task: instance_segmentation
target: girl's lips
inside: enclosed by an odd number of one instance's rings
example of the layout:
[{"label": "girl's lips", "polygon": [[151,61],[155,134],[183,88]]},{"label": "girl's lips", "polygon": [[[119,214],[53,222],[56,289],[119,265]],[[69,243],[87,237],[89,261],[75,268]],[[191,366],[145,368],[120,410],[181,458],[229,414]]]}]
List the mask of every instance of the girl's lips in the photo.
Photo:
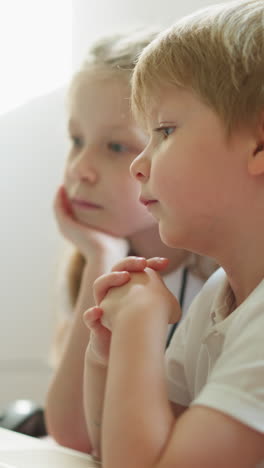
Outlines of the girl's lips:
[{"label": "girl's lips", "polygon": [[103,207],[99,205],[92,202],[79,199],[71,199],[72,206],[73,205],[81,208],[88,209],[102,209]]}]

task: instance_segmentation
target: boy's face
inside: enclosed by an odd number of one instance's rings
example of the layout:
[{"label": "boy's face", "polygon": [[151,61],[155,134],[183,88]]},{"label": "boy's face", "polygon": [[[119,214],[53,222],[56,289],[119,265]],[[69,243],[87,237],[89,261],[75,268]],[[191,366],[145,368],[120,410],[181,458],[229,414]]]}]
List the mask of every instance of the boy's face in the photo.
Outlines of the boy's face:
[{"label": "boy's face", "polygon": [[103,80],[91,74],[84,77],[73,86],[71,96],[69,126],[69,131],[71,142],[71,147],[65,173],[65,186],[74,213],[77,219],[85,224],[118,236],[128,237],[138,231],[146,229],[155,224],[155,220],[139,202],[140,184],[131,177],[129,169],[131,162],[143,149],[147,143],[148,138],[137,126],[131,115],[129,103],[130,89],[124,80],[110,78]]},{"label": "boy's face", "polygon": [[[210,254],[215,251],[215,243],[222,243],[222,235],[226,236],[235,216],[242,207],[246,197],[244,180],[247,176],[245,165],[249,148],[247,135],[238,130],[228,140],[225,129],[217,115],[191,92],[173,87],[161,90],[160,94],[155,97],[155,104],[150,114],[148,125],[151,136],[147,148],[132,162],[131,171],[135,178],[142,183],[141,197],[154,217],[158,220],[161,238],[167,245]],[[154,199],[152,203],[146,202]]]}]

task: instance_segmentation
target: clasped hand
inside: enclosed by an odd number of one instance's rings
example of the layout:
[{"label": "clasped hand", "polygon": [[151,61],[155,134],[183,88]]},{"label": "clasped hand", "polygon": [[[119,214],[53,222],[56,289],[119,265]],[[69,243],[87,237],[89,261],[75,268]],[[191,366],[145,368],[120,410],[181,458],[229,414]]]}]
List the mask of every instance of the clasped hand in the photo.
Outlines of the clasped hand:
[{"label": "clasped hand", "polygon": [[[165,285],[159,273],[162,270],[167,266],[167,259],[155,258],[149,259],[134,257],[127,257],[114,266],[111,273],[102,276],[97,279],[94,284],[94,295],[96,306],[91,308],[84,313],[84,320],[87,326],[95,336],[93,342],[97,342],[96,349],[93,350],[94,354],[102,354],[99,349],[101,347],[100,338],[112,332],[115,326],[116,320],[122,315],[151,313],[154,320],[155,318],[155,311],[163,314],[163,315],[168,324],[180,321],[181,313],[179,303]],[[109,337],[109,348],[110,346],[110,335]]]}]

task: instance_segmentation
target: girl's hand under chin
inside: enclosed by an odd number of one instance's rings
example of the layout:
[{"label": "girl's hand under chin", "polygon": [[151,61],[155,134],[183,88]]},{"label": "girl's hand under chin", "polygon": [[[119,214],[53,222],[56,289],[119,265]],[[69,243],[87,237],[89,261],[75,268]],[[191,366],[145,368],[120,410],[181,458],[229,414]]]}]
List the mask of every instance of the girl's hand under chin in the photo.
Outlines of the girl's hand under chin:
[{"label": "girl's hand under chin", "polygon": [[59,229],[63,236],[68,240],[73,243],[76,247],[84,256],[88,261],[93,256],[98,257],[98,255],[109,255],[113,258],[112,265],[127,255],[129,248],[129,244],[126,239],[115,237],[111,235],[95,229],[81,223],[74,217],[64,186],[61,186],[57,191],[54,202],[54,209],[55,215]]}]

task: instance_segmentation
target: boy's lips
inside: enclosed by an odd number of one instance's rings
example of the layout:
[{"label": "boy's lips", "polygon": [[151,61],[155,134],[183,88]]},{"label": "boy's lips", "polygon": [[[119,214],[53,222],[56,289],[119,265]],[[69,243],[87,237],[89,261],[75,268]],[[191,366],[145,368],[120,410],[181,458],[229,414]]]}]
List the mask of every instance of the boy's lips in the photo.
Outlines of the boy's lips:
[{"label": "boy's lips", "polygon": [[157,200],[148,198],[146,197],[140,196],[139,200],[141,204],[142,203],[145,206],[153,205],[151,204],[157,203]]},{"label": "boy's lips", "polygon": [[104,208],[102,206],[97,204],[90,201],[85,200],[76,198],[72,198],[71,201],[72,205],[82,208],[91,209],[100,209]]}]

